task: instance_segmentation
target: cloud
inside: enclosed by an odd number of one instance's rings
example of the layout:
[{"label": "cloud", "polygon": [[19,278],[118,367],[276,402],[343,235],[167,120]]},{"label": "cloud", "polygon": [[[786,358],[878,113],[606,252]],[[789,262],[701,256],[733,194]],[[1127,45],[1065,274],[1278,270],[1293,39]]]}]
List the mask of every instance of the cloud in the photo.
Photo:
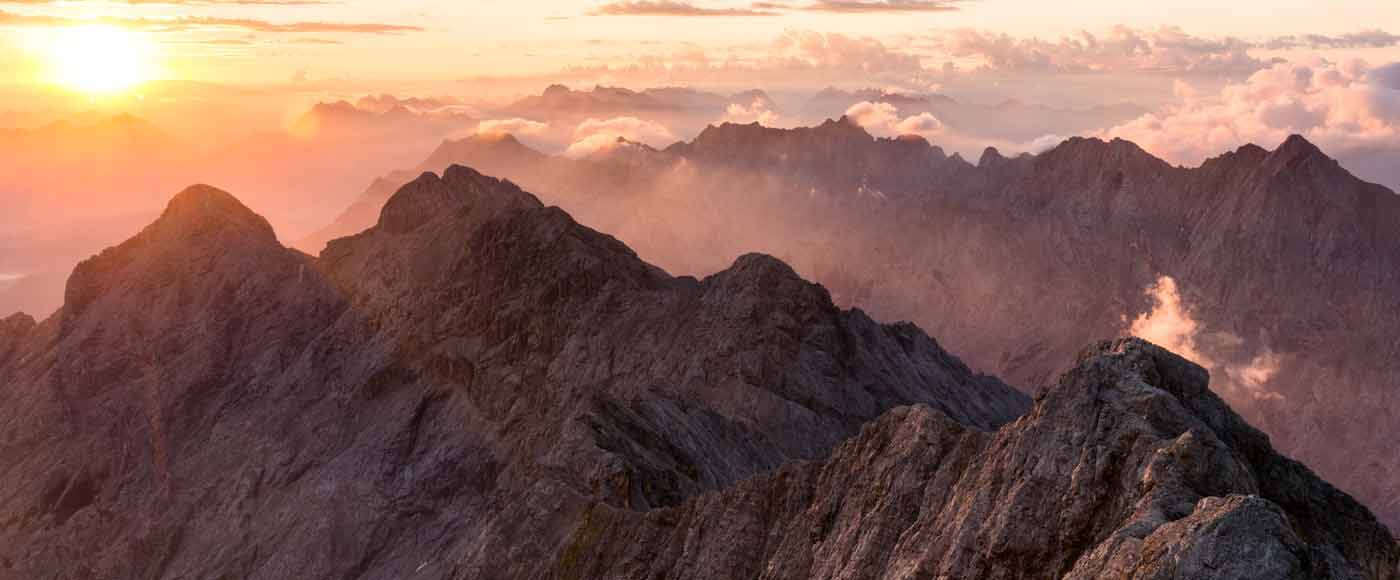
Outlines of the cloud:
[{"label": "cloud", "polygon": [[1278,372],[1283,362],[1282,356],[1267,348],[1250,358],[1247,364],[1239,365],[1224,363],[1225,359],[1235,357],[1245,341],[1231,335],[1208,335],[1203,324],[1197,320],[1189,307],[1183,302],[1176,280],[1168,276],[1160,276],[1156,282],[1145,291],[1154,304],[1152,310],[1137,317],[1128,328],[1129,333],[1155,343],[1214,372],[1213,385],[1218,393],[1237,397],[1243,395],[1256,400],[1278,400],[1284,397],[1266,387]]},{"label": "cloud", "polygon": [[475,109],[467,105],[459,99],[451,97],[410,97],[402,98],[389,94],[382,93],[364,96],[354,103],[357,109],[383,114],[398,108],[406,109],[416,113],[428,113],[451,112],[470,114],[476,114]]},{"label": "cloud", "polygon": [[1019,38],[1005,34],[969,29],[959,29],[933,37],[934,46],[951,57],[982,59],[984,69],[1002,71],[1124,73],[1128,72],[1246,74],[1267,66],[1266,62],[1249,54],[1257,44],[1231,37],[1217,38],[1194,36],[1172,26],[1151,30],[1140,30],[1124,26],[1118,26],[1099,33],[1085,31],[1049,41],[1033,37]]},{"label": "cloud", "polygon": [[1242,388],[1251,396],[1257,399],[1282,400],[1283,396],[1266,388],[1267,384],[1276,376],[1282,365],[1282,357],[1269,349],[1252,359],[1248,365],[1227,367],[1226,371],[1228,376],[1233,379],[1232,384]]},{"label": "cloud", "polygon": [[1400,62],[1399,62],[1376,68],[1371,73],[1372,81],[1380,86],[1396,90],[1400,90]]},{"label": "cloud", "polygon": [[702,16],[706,17],[765,16],[774,16],[780,14],[774,9],[781,9],[781,5],[770,3],[757,3],[749,8],[715,8],[699,6],[689,2],[676,0],[624,0],[603,5],[589,13],[593,15],[624,16]]},{"label": "cloud", "polygon": [[1400,46],[1400,36],[1378,29],[1371,29],[1353,33],[1333,36],[1316,34],[1282,36],[1260,43],[1261,48],[1278,49],[1295,49],[1302,48],[1320,50],[1337,49],[1385,48]]},{"label": "cloud", "polygon": [[159,32],[168,32],[213,29],[235,29],[269,33],[337,33],[398,34],[408,32],[419,32],[426,29],[417,26],[380,23],[351,23],[316,21],[277,23],[259,19],[191,16],[168,18],[152,18],[105,16],[90,18],[75,18],[37,14],[19,14],[0,10],[0,26],[74,26],[88,24],[108,24]]},{"label": "cloud", "polygon": [[780,119],[779,115],[770,109],[769,102],[761,98],[755,98],[750,104],[746,105],[738,103],[733,103],[728,106],[722,121],[741,124],[758,123],[768,127],[776,126]]},{"label": "cloud", "polygon": [[880,136],[895,136],[913,134],[926,136],[940,132],[943,128],[943,123],[930,113],[925,112],[905,118],[900,118],[897,107],[889,103],[864,101],[853,105],[847,109],[845,116],[871,133]]},{"label": "cloud", "polygon": [[1311,65],[1279,64],[1257,72],[1242,82],[1229,84],[1217,93],[1202,95],[1187,83],[1178,83],[1178,103],[1161,112],[1150,114],[1102,132],[1102,136],[1118,136],[1135,142],[1155,154],[1175,163],[1197,164],[1211,155],[1249,143],[1270,145],[1284,141],[1290,134],[1301,134],[1332,154],[1342,156],[1360,150],[1400,150],[1400,90],[1394,81],[1395,65],[1372,71],[1362,63],[1335,64],[1320,62]]},{"label": "cloud", "polygon": [[962,0],[820,0],[799,6],[781,2],[754,2],[746,8],[722,8],[702,6],[688,1],[676,0],[621,0],[602,5],[589,13],[593,15],[691,16],[728,16],[775,16],[795,10],[846,14],[857,13],[876,13],[945,12],[958,10],[957,4]]},{"label": "cloud", "polygon": [[770,66],[805,66],[822,69],[869,73],[900,72],[923,72],[920,58],[916,55],[895,51],[877,39],[866,37],[851,37],[834,33],[827,34],[804,31],[787,31],[772,44],[770,60],[766,64]]},{"label": "cloud", "polygon": [[503,135],[507,134],[519,136],[533,136],[542,134],[549,129],[549,124],[521,118],[485,120],[478,124],[476,132],[481,135]]},{"label": "cloud", "polygon": [[[338,4],[336,0],[109,0],[110,3],[134,5],[198,6],[236,5],[255,6],[296,6]],[[38,5],[71,3],[73,0],[0,0],[0,4],[19,4]]]},{"label": "cloud", "polygon": [[820,0],[812,4],[805,6],[803,10],[842,13],[913,12],[945,12],[959,10],[954,0]]},{"label": "cloud", "polygon": [[1131,334],[1159,345],[1203,366],[1211,366],[1214,362],[1199,350],[1196,343],[1196,337],[1200,330],[1200,325],[1193,317],[1191,313],[1183,304],[1175,281],[1172,277],[1163,276],[1146,291],[1153,301],[1154,307],[1151,312],[1141,314],[1133,321],[1129,329]]},{"label": "cloud", "polygon": [[669,53],[649,49],[647,53],[630,60],[612,57],[607,64],[570,66],[546,75],[497,77],[481,76],[465,78],[461,81],[479,85],[511,86],[511,91],[536,89],[535,85],[564,82],[580,84],[671,86],[687,85],[740,90],[752,89],[755,77],[763,79],[765,86],[779,88],[819,88],[832,85],[832,79],[924,91],[935,83],[938,72],[924,69],[920,56],[896,49],[875,38],[847,36],[843,34],[788,30],[766,45],[707,49],[691,46]]},{"label": "cloud", "polygon": [[931,113],[924,112],[913,116],[908,117],[902,120],[895,126],[895,130],[900,134],[917,134],[922,135],[934,133],[943,130],[943,123]]},{"label": "cloud", "polygon": [[1068,139],[1068,137],[1054,134],[1045,134],[1022,145],[1018,150],[1033,154],[1039,154],[1054,148]]},{"label": "cloud", "polygon": [[620,139],[630,142],[643,143],[648,145],[659,146],[674,142],[676,138],[669,129],[658,123],[628,116],[613,118],[605,120],[589,119],[581,123],[574,131],[574,143],[567,148],[565,155],[572,158],[581,158],[608,150],[618,144]]}]

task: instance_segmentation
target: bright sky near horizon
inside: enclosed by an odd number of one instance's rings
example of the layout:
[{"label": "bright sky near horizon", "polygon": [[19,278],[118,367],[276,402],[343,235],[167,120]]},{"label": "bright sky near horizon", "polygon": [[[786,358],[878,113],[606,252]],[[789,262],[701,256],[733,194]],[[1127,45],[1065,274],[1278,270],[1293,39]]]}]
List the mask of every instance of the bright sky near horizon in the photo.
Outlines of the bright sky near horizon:
[{"label": "bright sky near horizon", "polygon": [[[286,81],[301,71],[313,77],[432,81],[481,76],[541,75],[569,67],[624,63],[650,56],[669,60],[702,51],[710,58],[738,58],[766,48],[786,31],[808,31],[875,38],[896,50],[915,52],[926,58],[937,56],[918,49],[922,39],[948,30],[967,29],[1052,41],[1084,31],[1099,32],[1120,25],[1143,30],[1177,27],[1189,35],[1215,39],[1231,37],[1260,42],[1284,36],[1321,35],[1333,36],[1400,29],[1400,2],[1385,0],[1318,2],[1314,0],[1182,0],[1148,3],[1107,0],[972,0],[944,3],[913,0],[792,0],[788,2],[528,0],[398,0],[163,0],[0,0],[0,25],[6,40],[0,47],[6,85],[40,80],[45,65],[39,49],[51,31],[95,18],[146,31],[159,50],[160,78],[233,83]],[[1393,43],[1360,51],[1374,60],[1399,59]]]}]

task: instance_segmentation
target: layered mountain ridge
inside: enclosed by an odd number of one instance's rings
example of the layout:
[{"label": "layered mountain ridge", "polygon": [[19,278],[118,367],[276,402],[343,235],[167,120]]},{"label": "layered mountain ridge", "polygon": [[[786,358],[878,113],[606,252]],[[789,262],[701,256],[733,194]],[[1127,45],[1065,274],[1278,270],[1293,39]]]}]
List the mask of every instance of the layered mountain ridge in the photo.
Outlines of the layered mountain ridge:
[{"label": "layered mountain ridge", "polygon": [[880,325],[859,311],[839,311],[826,293],[771,257],[752,255],[703,280],[670,277],[610,237],[584,227],[511,184],[455,167],[417,178],[389,200],[376,227],[332,243],[320,259],[281,247],[267,222],[221,191],[197,185],[176,196],[161,217],[134,238],[81,264],[71,277],[65,307],[42,323],[17,315],[0,324],[1,433],[0,570],[12,577],[227,577],[258,578],[543,577],[581,513],[594,502],[638,511],[675,504],[795,460],[816,459],[888,408],[926,404],[975,429],[992,429],[1022,414],[1029,400],[993,378],[975,374],[912,325]]},{"label": "layered mountain ridge", "polygon": [[751,253],[706,279],[673,276],[641,260],[621,241],[587,228],[513,184],[456,166],[417,177],[390,198],[373,228],[332,242],[318,259],[280,246],[268,223],[219,189],[195,185],[175,197],[160,218],[132,239],[81,264],[70,280],[67,305],[41,324],[21,314],[0,321],[0,539],[0,576],[31,578],[652,578],[726,577],[805,578],[1159,578],[1396,578],[1400,549],[1367,509],[1277,452],[1209,390],[1204,369],[1136,338],[1103,343],[1084,352],[1067,375],[1032,401],[994,378],[976,374],[912,324],[881,325],[858,310],[839,310],[826,292],[774,258]]},{"label": "layered mountain ridge", "polygon": [[[657,152],[579,160],[544,156],[509,138],[475,138],[443,144],[431,163],[466,163],[518,181],[542,198],[621,238],[647,259],[672,271],[704,275],[726,267],[737,255],[756,250],[780,256],[802,274],[825,285],[839,305],[863,307],[881,318],[913,320],[962,352],[972,367],[999,375],[1029,392],[1051,381],[1084,344],[1127,330],[1141,318],[1159,322],[1160,337],[1211,369],[1222,395],[1284,448],[1369,503],[1393,525],[1400,525],[1400,466],[1389,451],[1400,400],[1400,344],[1386,331],[1400,322],[1400,199],[1384,187],[1360,181],[1302,137],[1292,137],[1271,151],[1251,144],[1191,168],[1171,166],[1128,141],[1075,138],[1036,156],[1005,157],[990,150],[974,165],[920,138],[877,139],[844,118],[792,130],[733,124],[712,126],[694,140]],[[340,232],[369,226],[377,217],[373,202],[341,216]],[[1336,449],[1350,449],[1367,458],[1360,462]]]}]

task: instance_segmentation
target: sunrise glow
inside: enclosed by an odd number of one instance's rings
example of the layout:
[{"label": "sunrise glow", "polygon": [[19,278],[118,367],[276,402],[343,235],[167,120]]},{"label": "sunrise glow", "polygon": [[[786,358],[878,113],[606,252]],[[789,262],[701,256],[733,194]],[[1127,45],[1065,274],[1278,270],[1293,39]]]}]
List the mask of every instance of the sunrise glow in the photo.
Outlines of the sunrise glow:
[{"label": "sunrise glow", "polygon": [[95,96],[112,95],[127,91],[151,79],[155,69],[155,45],[142,34],[116,26],[96,24],[61,29],[50,38],[44,48],[45,59],[51,81],[70,89]]}]

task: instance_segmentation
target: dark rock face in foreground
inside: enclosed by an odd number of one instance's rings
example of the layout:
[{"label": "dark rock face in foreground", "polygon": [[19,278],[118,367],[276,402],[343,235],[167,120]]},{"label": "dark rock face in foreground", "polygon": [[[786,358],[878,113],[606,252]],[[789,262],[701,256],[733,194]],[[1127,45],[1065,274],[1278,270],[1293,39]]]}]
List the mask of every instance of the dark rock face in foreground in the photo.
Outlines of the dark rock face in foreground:
[{"label": "dark rock face in foreground", "polygon": [[1400,558],[1390,535],[1366,509],[1295,462],[1275,453],[1265,436],[1246,424],[1207,388],[1207,374],[1200,367],[1139,339],[1123,339],[1089,348],[1055,386],[1041,395],[1028,415],[992,434],[966,428],[939,411],[920,406],[891,410],[821,462],[794,464],[676,507],[640,513],[598,505],[586,513],[556,569],[559,578],[902,578],[1109,579],[1226,578],[1237,579],[1394,578]]},{"label": "dark rock face in foreground", "polygon": [[621,242],[580,225],[510,184],[458,167],[410,183],[388,201],[375,228],[332,243],[318,260],[281,246],[267,223],[224,192],[200,186],[177,195],[162,217],[131,240],[83,263],[72,273],[63,310],[41,324],[20,315],[0,324],[0,578],[513,578],[549,576],[591,513],[603,509],[645,512],[677,505],[797,460],[816,460],[889,409],[917,403],[938,410],[970,431],[995,429],[1023,414],[1030,400],[997,380],[975,374],[913,325],[884,325],[834,306],[823,288],[803,281],[778,260],[753,254],[706,280],[673,277],[641,261]]}]

